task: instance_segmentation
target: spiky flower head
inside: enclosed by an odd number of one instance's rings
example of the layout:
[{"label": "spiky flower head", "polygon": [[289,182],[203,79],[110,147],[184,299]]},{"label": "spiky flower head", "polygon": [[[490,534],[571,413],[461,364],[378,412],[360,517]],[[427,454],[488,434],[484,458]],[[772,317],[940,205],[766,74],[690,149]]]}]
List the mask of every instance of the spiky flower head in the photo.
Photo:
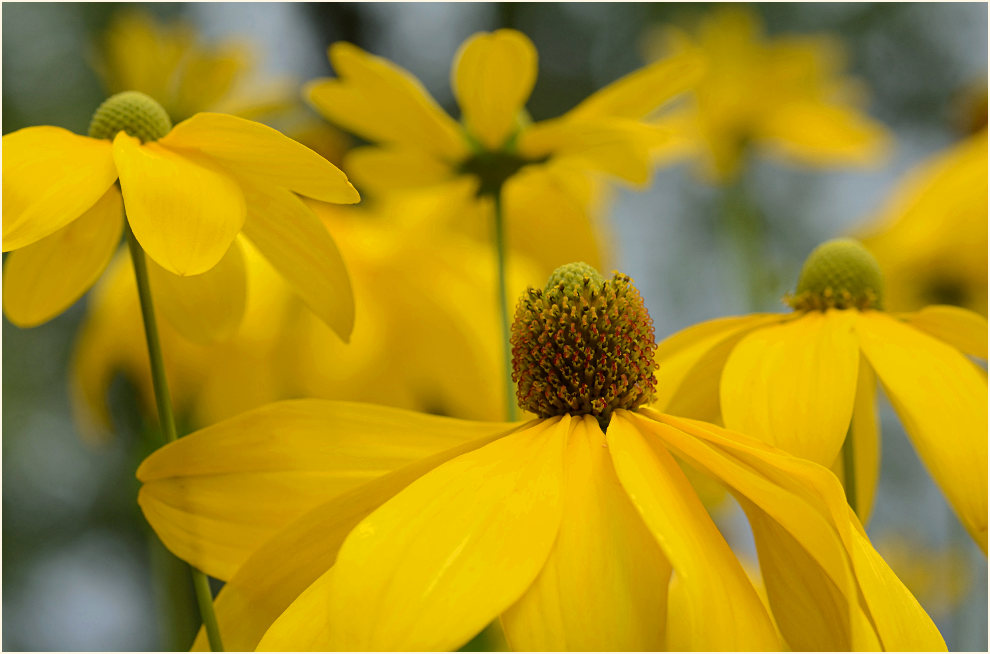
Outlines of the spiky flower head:
[{"label": "spiky flower head", "polygon": [[91,138],[113,140],[118,132],[123,131],[133,137],[140,139],[143,143],[160,139],[172,129],[171,120],[162,106],[148,95],[137,91],[125,91],[109,97],[96,110],[91,120],[88,133]]},{"label": "spiky flower head", "polygon": [[586,263],[572,263],[555,270],[544,290],[530,288],[518,303],[512,330],[513,381],[517,383],[517,399],[520,407],[541,417],[569,414],[595,416],[604,427],[615,409],[633,409],[651,401],[656,389],[655,335],[653,323],[639,293],[628,276],[618,273],[609,281]]},{"label": "spiky flower head", "polygon": [[802,268],[795,294],[787,299],[790,306],[798,310],[855,309],[864,310],[881,308],[883,296],[883,277],[876,259],[864,246],[854,239],[842,238],[828,241],[815,248],[807,258]]}]

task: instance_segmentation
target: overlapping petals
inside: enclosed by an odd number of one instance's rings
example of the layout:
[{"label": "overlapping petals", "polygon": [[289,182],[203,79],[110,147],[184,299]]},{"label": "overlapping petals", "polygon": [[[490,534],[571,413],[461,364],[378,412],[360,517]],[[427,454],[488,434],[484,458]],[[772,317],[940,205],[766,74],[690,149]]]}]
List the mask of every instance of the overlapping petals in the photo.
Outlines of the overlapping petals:
[{"label": "overlapping petals", "polygon": [[[229,647],[269,650],[457,648],[499,615],[510,645],[525,649],[662,648],[671,645],[665,627],[669,601],[678,601],[677,646],[713,650],[827,647],[834,649],[944,649],[944,644],[927,615],[876,554],[846,503],[841,486],[828,470],[720,428],[653,412],[616,411],[605,434],[591,417],[565,416],[517,425],[467,423],[363,405],[310,401],[273,405],[210,428],[160,450],[142,465],[142,509],[164,540],[187,555],[215,550],[218,560],[229,554],[219,542],[245,525],[229,529],[214,520],[255,521],[268,539],[257,539],[216,600],[216,610]],[[753,526],[773,617],[695,494],[674,456],[726,484],[746,510]],[[263,508],[273,492],[297,509],[294,520],[280,527],[246,512],[254,497],[235,497],[249,487]],[[370,448],[386,454],[369,470],[353,477]],[[346,427],[338,440],[324,422],[328,416]],[[182,504],[184,513],[162,512],[166,502]],[[313,482],[313,476],[342,479],[346,485]],[[679,592],[667,593],[673,574]]]},{"label": "overlapping petals", "polygon": [[[320,317],[346,341],[353,327],[353,297],[347,272],[333,239],[296,193],[324,202],[355,203],[360,198],[343,173],[314,152],[264,125],[222,114],[198,114],[179,124],[161,140],[144,143],[122,131],[110,143],[49,127],[29,128],[4,136],[4,251],[37,246],[14,255],[3,280],[11,318],[22,325],[37,324],[56,315],[89,289],[112,256],[121,232],[120,194],[130,229],[154,263],[159,286],[174,293],[162,303],[181,331],[199,342],[228,336],[236,327],[244,305],[244,273],[233,239],[243,232]],[[72,264],[72,271],[39,268],[54,256]],[[120,193],[108,190],[119,177]],[[197,308],[201,303],[212,308],[204,313]],[[166,275],[178,275],[185,279],[170,281]]]},{"label": "overlapping petals", "polygon": [[986,551],[986,520],[987,385],[985,373],[965,355],[985,359],[987,324],[983,317],[961,308],[935,306],[897,318],[877,311],[834,310],[800,313],[774,318],[763,315],[721,319],[690,328],[659,343],[660,377],[678,388],[666,390],[661,382],[656,407],[674,407],[692,417],[708,419],[720,414],[726,426],[843,473],[839,448],[850,437],[856,460],[857,509],[862,520],[869,516],[876,487],[880,452],[875,400],[878,379],[924,462],[975,541]]}]

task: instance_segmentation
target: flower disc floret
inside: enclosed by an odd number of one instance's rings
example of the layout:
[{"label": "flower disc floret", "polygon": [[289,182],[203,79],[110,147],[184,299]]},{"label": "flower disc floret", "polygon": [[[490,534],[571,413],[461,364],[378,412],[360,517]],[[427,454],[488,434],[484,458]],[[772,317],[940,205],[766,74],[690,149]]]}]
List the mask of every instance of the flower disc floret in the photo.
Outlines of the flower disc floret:
[{"label": "flower disc floret", "polygon": [[883,278],[878,263],[871,253],[856,240],[845,238],[828,241],[815,248],[804,263],[799,279],[796,292],[788,301],[793,308],[799,310],[853,309],[865,310],[882,308]]},{"label": "flower disc floret", "polygon": [[618,273],[610,280],[605,280],[594,268],[583,263],[574,263],[555,270],[545,290],[530,288],[518,304],[512,329],[513,380],[517,385],[517,399],[520,407],[541,417],[549,417],[566,414],[591,415],[606,423],[615,409],[633,409],[651,401],[656,389],[655,337],[653,323],[639,293],[628,276]]},{"label": "flower disc floret", "polygon": [[111,96],[98,107],[91,120],[88,133],[91,138],[111,140],[122,130],[132,137],[140,139],[142,143],[159,140],[172,130],[172,123],[165,109],[151,97],[138,91],[126,91]]}]

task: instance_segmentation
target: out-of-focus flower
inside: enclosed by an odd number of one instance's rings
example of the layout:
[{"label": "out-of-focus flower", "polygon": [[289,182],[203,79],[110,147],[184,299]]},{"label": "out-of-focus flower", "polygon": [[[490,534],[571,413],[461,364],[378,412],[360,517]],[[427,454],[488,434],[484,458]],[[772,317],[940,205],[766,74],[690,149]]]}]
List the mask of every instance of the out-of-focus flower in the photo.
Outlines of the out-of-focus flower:
[{"label": "out-of-focus flower", "polygon": [[239,322],[244,293],[243,254],[235,239],[239,234],[250,240],[320,317],[346,340],[353,324],[353,300],[345,266],[329,233],[297,194],[333,203],[356,203],[360,198],[341,171],[314,152],[262,124],[223,114],[199,113],[174,127],[161,105],[141,92],[129,91],[108,98],[94,114],[87,138],[53,126],[29,127],[3,136],[3,251],[13,251],[4,264],[3,308],[10,321],[22,327],[40,324],[63,312],[97,280],[117,249],[125,221],[154,264],[152,274],[160,276],[167,313],[189,332],[206,338]]},{"label": "out-of-focus flower", "polygon": [[751,435],[793,454],[842,471],[840,450],[849,437],[856,465],[854,481],[856,508],[865,521],[871,510],[879,468],[879,434],[875,404],[878,378],[921,458],[974,540],[987,552],[987,379],[967,355],[987,359],[987,320],[976,314],[956,307],[930,306],[912,314],[893,315],[882,312],[883,282],[876,260],[856,241],[841,239],[821,244],[805,261],[790,314],[758,314],[718,319],[690,327],[664,340],[657,349],[661,362],[657,406],[662,409],[722,422],[729,428]]},{"label": "out-of-focus flower", "polygon": [[156,21],[148,12],[132,9],[119,12],[113,18],[94,52],[93,64],[110,95],[130,90],[143,92],[158,101],[174,121],[179,122],[199,112],[212,111],[256,118],[273,111],[284,111],[292,106],[293,89],[288,80],[259,81],[255,73],[252,48],[247,42],[225,41],[214,45],[203,43],[192,24],[181,19],[165,23]]},{"label": "out-of-focus flower", "polygon": [[915,535],[903,533],[889,532],[876,537],[876,548],[894,571],[929,613],[944,614],[957,608],[973,584],[972,568],[967,564],[967,555],[960,540],[937,548],[927,544]]},{"label": "out-of-focus flower", "polygon": [[690,96],[659,121],[678,137],[657,151],[658,158],[687,156],[700,159],[705,176],[717,182],[731,181],[737,176],[745,150],[752,149],[806,165],[822,166],[873,165],[886,153],[889,138],[885,129],[860,110],[862,91],[854,81],[842,75],[843,61],[841,44],[834,37],[801,35],[765,38],[756,14],[740,5],[713,11],[702,19],[694,35],[669,25],[654,30],[647,43],[648,58],[700,51],[706,60],[705,76]]},{"label": "out-of-focus flower", "polygon": [[[492,249],[463,236],[422,231],[416,214],[433,209],[415,198],[393,199],[374,210],[308,203],[336,237],[355,292],[356,306],[354,329],[347,345],[301,304],[281,278],[249,242],[242,242],[247,279],[245,318],[229,339],[206,346],[190,342],[166,321],[160,327],[165,362],[177,412],[193,427],[201,427],[269,402],[299,396],[371,402],[471,419],[499,419],[504,411],[502,385],[489,382],[502,374]],[[115,376],[120,373],[138,387],[147,413],[155,410],[133,273],[126,257],[121,257],[95,289],[75,346],[71,378],[76,422],[84,434],[102,438],[111,427],[106,395]],[[508,287],[516,294],[536,273],[522,256],[512,258]],[[155,297],[162,297],[159,277],[151,280]],[[227,309],[206,304],[200,311],[223,312]]]},{"label": "out-of-focus flower", "polygon": [[451,72],[452,86],[462,113],[460,124],[445,113],[412,75],[394,64],[341,41],[327,51],[338,78],[311,81],[305,92],[314,106],[331,121],[375,144],[351,151],[344,163],[360,187],[379,194],[429,188],[445,211],[434,220],[444,225],[447,216],[456,227],[491,242],[493,202],[497,195],[503,202],[509,246],[551,269],[578,256],[601,266],[602,253],[595,211],[601,200],[601,175],[608,175],[639,186],[648,182],[651,170],[650,147],[668,138],[664,131],[642,121],[656,109],[691,85],[701,73],[697,58],[688,53],[646,66],[595,93],[563,116],[533,124],[523,109],[537,78],[537,53],[531,41],[520,32],[504,29],[472,36],[460,47]]},{"label": "out-of-focus flower", "polygon": [[867,247],[875,254],[885,274],[887,303],[891,310],[915,310],[930,303],[960,305],[987,316],[988,236],[987,216],[988,212],[988,136],[985,128],[978,133],[941,152],[911,171],[895,189],[876,217],[858,231]]},{"label": "out-of-focus flower", "polygon": [[[499,615],[509,644],[519,650],[658,650],[670,646],[701,650],[858,649],[945,649],[936,627],[871,546],[830,471],[724,429],[642,408],[654,390],[653,323],[628,276],[606,280],[585,264],[573,264],[555,272],[544,291],[529,289],[518,305],[513,332],[513,366],[520,406],[540,417],[522,424],[466,422],[359,404],[302,399],[270,405],[207,428],[160,449],[141,465],[139,505],[166,545],[195,566],[228,581],[215,602],[221,631],[231,649],[294,650],[437,650],[458,648]],[[752,523],[773,620],[741,564],[721,536],[677,464],[674,455],[718,479],[737,497]],[[673,636],[666,630],[670,613],[681,618]]]},{"label": "out-of-focus flower", "polygon": [[204,42],[192,23],[181,19],[162,23],[142,10],[126,9],[115,14],[91,58],[93,67],[99,74],[109,94],[132,90],[140,91],[159,101],[175,123],[200,112],[227,113],[269,124],[338,165],[350,143],[347,137],[321,120],[302,104],[298,95],[298,80],[282,77],[263,77],[257,73],[255,48],[251,42],[243,39],[222,41],[214,44]]}]

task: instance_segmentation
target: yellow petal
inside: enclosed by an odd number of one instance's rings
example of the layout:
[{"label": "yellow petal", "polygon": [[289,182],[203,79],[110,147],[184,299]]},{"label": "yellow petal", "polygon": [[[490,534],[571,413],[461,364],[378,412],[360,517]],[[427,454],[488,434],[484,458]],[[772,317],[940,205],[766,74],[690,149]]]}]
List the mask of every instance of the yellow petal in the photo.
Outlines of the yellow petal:
[{"label": "yellow petal", "polygon": [[267,183],[283,187],[312,198],[328,202],[350,204],[360,201],[360,197],[341,170],[312,150],[266,125],[230,115],[211,113],[199,113],[177,125],[159,142],[164,146],[175,149],[194,149],[200,151],[233,172],[262,179]]},{"label": "yellow petal", "polygon": [[160,309],[161,315],[187,339],[197,343],[208,343],[225,340],[231,336],[239,326],[245,310],[247,292],[246,273],[243,255],[239,243],[235,240],[218,264],[204,273],[182,277],[172,274],[151,260],[148,267],[156,308]]},{"label": "yellow petal", "polygon": [[[251,554],[228,581],[215,600],[215,609],[225,646],[230,651],[254,650],[265,632],[310,585],[323,585],[322,575],[334,565],[340,546],[355,526],[374,510],[409,484],[444,462],[483,446],[502,435],[505,431],[486,435],[424,458],[361,485],[311,510],[277,532]],[[320,628],[317,621],[310,620],[304,629],[290,631],[286,649],[293,643],[304,643],[311,630]],[[202,651],[208,646],[205,631],[201,629],[193,646],[193,650]],[[327,611],[319,619],[325,623]],[[291,620],[292,611],[284,619]]]},{"label": "yellow petal", "polygon": [[551,156],[556,160],[589,170],[607,173],[636,185],[644,185],[649,181],[651,170],[651,149],[666,141],[666,132],[660,128],[631,120],[615,118],[591,120],[568,120],[560,118],[540,122],[524,130],[519,136],[519,152],[525,156],[535,158]]},{"label": "yellow petal", "polygon": [[867,117],[857,109],[838,105],[830,105],[815,101],[795,101],[786,104],[769,113],[757,130],[757,138],[765,139],[773,149],[782,155],[815,165],[853,164],[864,165],[876,165],[886,157],[890,148],[890,137],[885,127]]},{"label": "yellow petal", "polygon": [[915,313],[903,317],[907,323],[957,348],[965,354],[986,360],[988,356],[988,324],[986,318],[972,311],[954,306],[938,305],[927,307]]},{"label": "yellow petal", "polygon": [[353,487],[412,462],[477,437],[506,431],[512,427],[497,423],[472,423],[367,405],[315,400],[294,400],[267,405],[191,434],[155,452],[139,467],[138,478],[144,483],[138,501],[165,544],[176,554],[212,576],[229,579],[240,564],[265,539],[303,513]]},{"label": "yellow petal", "polygon": [[92,207],[107,191],[117,177],[110,144],[105,141],[79,136],[58,127],[41,126],[25,128],[3,136],[2,141],[3,158],[2,191],[3,201],[2,236],[4,252],[22,248],[60,229]]},{"label": "yellow petal", "polygon": [[244,233],[315,314],[345,342],[349,340],[354,325],[354,298],[349,274],[336,244],[325,226],[307,205],[292,193],[276,187],[259,185],[244,185],[244,193],[248,203],[248,218],[244,226]]},{"label": "yellow petal", "polygon": [[[583,203],[574,193],[572,185],[575,174],[553,165],[526,167],[507,181],[503,190],[507,239],[511,251],[532,257],[551,271],[558,266],[573,260],[582,260],[596,267],[602,266],[607,258],[603,231],[595,218],[595,205]],[[488,202],[491,212],[495,208]]]},{"label": "yellow petal", "polygon": [[643,434],[631,420],[634,415],[620,409],[613,414],[607,433],[608,447],[620,482],[672,565],[674,572],[683,583],[684,614],[690,623],[680,628],[692,650],[780,650],[773,625],[759,597],[741,566],[711,520],[702,504],[672,457],[655,439]]},{"label": "yellow petal", "polygon": [[586,415],[573,429],[565,455],[564,511],[559,532],[551,554],[532,587],[501,617],[507,640],[516,651],[654,651],[665,649],[664,622],[670,565],[619,483],[608,454],[605,437],[595,419]]},{"label": "yellow petal", "polygon": [[652,63],[629,74],[595,92],[565,115],[569,118],[582,118],[617,117],[635,119],[643,119],[675,97],[693,87],[701,79],[704,69],[703,61],[696,53],[683,53]]},{"label": "yellow petal", "polygon": [[418,81],[408,72],[385,59],[371,55],[349,43],[339,42],[331,45],[328,52],[331,63],[338,75],[338,79],[317,79],[306,85],[304,93],[311,103],[329,120],[373,142],[401,145],[429,152],[454,162],[467,156],[468,149],[458,126],[437,104]]},{"label": "yellow petal", "polygon": [[488,149],[498,149],[503,145],[515,127],[518,115],[531,93],[537,74],[537,53],[534,45],[523,33],[510,29],[501,29],[490,33],[479,33],[470,37],[461,45],[454,60],[451,83],[456,98],[461,108],[463,120],[468,131]]},{"label": "yellow petal", "polygon": [[156,143],[143,144],[121,131],[114,140],[113,157],[119,172],[127,219],[136,238],[148,255],[166,270],[179,275],[192,275],[204,272],[218,263],[243,225],[245,217],[245,202],[239,187],[232,178],[205,166],[188,156],[174,152]]},{"label": "yellow petal", "polygon": [[727,428],[761,439],[797,456],[830,466],[834,461],[847,434],[854,404],[859,354],[853,327],[856,312],[830,310],[826,312],[809,312],[787,323],[755,330],[742,339],[728,357],[720,383],[721,410]]},{"label": "yellow petal", "polygon": [[653,406],[660,410],[678,415],[712,421],[720,421],[719,394],[719,381],[727,358],[740,339],[754,329],[775,322],[785,321],[790,317],[782,314],[758,314],[754,315],[715,319],[686,328],[665,339],[658,344],[656,358],[659,367],[657,374],[657,391]]},{"label": "yellow petal", "polygon": [[[880,442],[881,436],[876,406],[877,383],[876,376],[865,357],[861,356],[854,409],[848,437],[852,442],[856,472],[856,488],[857,514],[863,525],[867,524],[873,508],[880,469]],[[835,470],[838,477],[844,480],[843,453],[837,457]]]},{"label": "yellow petal", "polygon": [[393,189],[419,188],[449,181],[455,172],[450,164],[423,150],[394,147],[362,147],[349,151],[346,156],[345,166],[361,189],[372,189],[381,192]]},{"label": "yellow petal", "polygon": [[873,550],[849,506],[839,482],[826,468],[784,453],[748,437],[698,421],[682,419],[645,409],[634,419],[649,428],[680,456],[726,483],[746,511],[753,529],[769,599],[781,631],[793,649],[899,649],[902,642],[914,642],[913,649],[944,650],[945,646],[934,624],[907,589],[899,583],[880,557]]},{"label": "yellow petal", "polygon": [[[540,571],[552,547],[561,520],[563,453],[573,420],[567,417],[545,421],[445,463],[413,483],[360,523],[341,546],[330,584],[329,596],[323,606],[308,606],[308,621],[329,620],[328,639],[321,648],[332,650],[440,650],[460,647],[521,596]],[[297,617],[292,624],[308,622]]]},{"label": "yellow petal", "polygon": [[868,312],[855,324],[863,352],[876,372],[892,404],[921,458],[970,534],[986,553],[987,547],[987,383],[974,364],[957,350],[914,328],[879,312]]},{"label": "yellow petal", "polygon": [[18,327],[32,327],[45,322],[63,312],[88,290],[103,272],[118,247],[123,227],[123,219],[121,197],[115,187],[111,187],[94,205],[77,219],[45,238],[8,255],[3,270],[3,310],[8,319]]}]

